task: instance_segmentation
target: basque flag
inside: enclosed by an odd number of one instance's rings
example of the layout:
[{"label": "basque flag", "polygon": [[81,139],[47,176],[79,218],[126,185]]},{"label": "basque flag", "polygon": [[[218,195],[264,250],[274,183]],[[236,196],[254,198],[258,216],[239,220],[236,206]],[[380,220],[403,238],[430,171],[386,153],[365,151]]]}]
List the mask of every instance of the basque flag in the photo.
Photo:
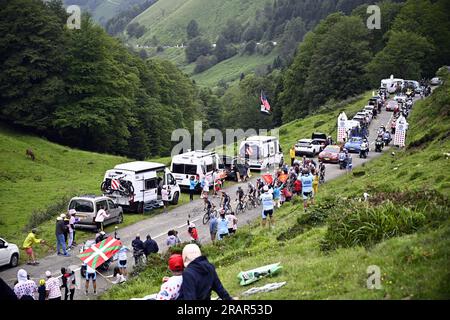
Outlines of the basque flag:
[{"label": "basque flag", "polygon": [[270,115],[270,110],[271,108],[266,96],[263,90],[261,92],[261,112]]},{"label": "basque flag", "polygon": [[107,237],[109,238],[103,240],[97,244],[93,245],[88,249],[84,251],[78,256],[81,260],[92,268],[95,269],[102,265],[106,261],[112,257],[119,251],[122,246],[121,241],[111,237]]}]

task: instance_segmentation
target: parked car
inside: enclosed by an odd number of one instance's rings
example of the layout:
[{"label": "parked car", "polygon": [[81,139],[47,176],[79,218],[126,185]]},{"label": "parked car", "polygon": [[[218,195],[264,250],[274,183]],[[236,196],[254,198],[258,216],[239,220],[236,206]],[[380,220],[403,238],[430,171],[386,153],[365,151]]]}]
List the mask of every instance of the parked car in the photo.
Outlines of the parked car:
[{"label": "parked car", "polygon": [[351,119],[354,121],[356,121],[360,123],[361,124],[363,124],[365,119],[365,116],[360,115],[356,115]]},{"label": "parked car", "polygon": [[356,116],[359,116],[366,117],[367,115],[369,123],[372,121],[373,116],[370,112],[366,111],[361,111],[357,113]]},{"label": "parked car", "polygon": [[439,77],[435,77],[430,80],[430,84],[436,86],[441,85],[442,82],[440,78]]},{"label": "parked car", "polygon": [[308,156],[313,157],[321,151],[321,142],[317,140],[309,139],[300,139],[302,140],[298,140],[298,142],[295,146],[295,152],[297,156],[301,156],[305,155]]},{"label": "parked car", "polygon": [[399,108],[398,106],[398,102],[395,100],[390,100],[386,105],[386,111],[394,111]]},{"label": "parked car", "polygon": [[403,104],[406,103],[407,97],[406,95],[396,95],[394,98],[395,101],[403,103]]},{"label": "parked car", "polygon": [[337,163],[339,162],[339,158],[340,146],[334,145],[328,145],[322,152],[320,152],[318,159],[323,162]]},{"label": "parked car", "polygon": [[100,210],[100,206],[103,206],[109,217],[105,219],[103,225],[106,226],[115,223],[119,224],[123,222],[123,211],[122,207],[117,205],[109,198],[105,196],[85,195],[84,196],[76,197],[72,198],[69,203],[68,209],[75,209],[76,213],[75,216],[78,220],[75,225],[75,228],[86,229],[96,229],[95,217],[96,217],[98,210]]},{"label": "parked car", "polygon": [[0,266],[8,265],[12,267],[16,267],[18,264],[20,255],[18,246],[14,244],[8,242],[2,238],[0,238]]},{"label": "parked car", "polygon": [[327,137],[328,136],[324,133],[314,132],[316,133],[313,133],[311,138],[312,140],[316,140],[320,142],[321,147],[321,151],[326,147]]},{"label": "parked car", "polygon": [[360,152],[360,148],[362,143],[363,143],[363,138],[361,137],[351,137],[347,143],[345,143],[344,148],[348,150],[349,152],[358,153]]}]

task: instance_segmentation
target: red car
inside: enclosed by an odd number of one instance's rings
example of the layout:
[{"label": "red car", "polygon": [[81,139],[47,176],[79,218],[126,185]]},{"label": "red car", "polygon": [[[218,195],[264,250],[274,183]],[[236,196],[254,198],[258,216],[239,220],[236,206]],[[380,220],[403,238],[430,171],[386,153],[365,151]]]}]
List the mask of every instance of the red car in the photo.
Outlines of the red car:
[{"label": "red car", "polygon": [[340,146],[336,145],[328,145],[319,155],[319,161],[326,162],[337,163],[339,162],[339,158]]}]

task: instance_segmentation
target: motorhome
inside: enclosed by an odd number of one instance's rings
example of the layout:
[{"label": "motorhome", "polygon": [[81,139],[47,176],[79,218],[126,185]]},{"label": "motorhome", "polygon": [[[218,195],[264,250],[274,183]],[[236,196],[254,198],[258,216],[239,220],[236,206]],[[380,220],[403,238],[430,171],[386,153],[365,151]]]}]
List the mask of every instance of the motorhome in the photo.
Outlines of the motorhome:
[{"label": "motorhome", "polygon": [[135,212],[143,212],[144,206],[149,203],[155,203],[159,206],[162,206],[161,191],[164,187],[169,190],[169,200],[171,204],[177,204],[180,194],[180,189],[174,176],[164,164],[152,162],[138,161],[116,165],[113,169],[106,171],[101,188],[105,196],[109,197],[118,205],[122,206],[126,211]]},{"label": "motorhome", "polygon": [[241,161],[245,163],[247,160],[251,170],[264,170],[271,166],[282,166],[284,162],[284,158],[278,138],[273,136],[252,136],[241,142],[239,150],[239,157]]},{"label": "motorhome", "polygon": [[392,74],[391,77],[387,79],[383,79],[382,78],[380,87],[383,88],[384,88],[390,93],[394,93],[403,88],[404,84],[404,80],[395,78],[394,78]]},{"label": "motorhome", "polygon": [[190,151],[182,154],[176,155],[172,158],[171,170],[179,186],[183,188],[188,188],[190,184],[190,178],[192,177],[200,179],[205,177],[211,185],[212,183],[212,175],[215,169],[219,170],[220,158],[214,151],[198,150],[196,151]]}]

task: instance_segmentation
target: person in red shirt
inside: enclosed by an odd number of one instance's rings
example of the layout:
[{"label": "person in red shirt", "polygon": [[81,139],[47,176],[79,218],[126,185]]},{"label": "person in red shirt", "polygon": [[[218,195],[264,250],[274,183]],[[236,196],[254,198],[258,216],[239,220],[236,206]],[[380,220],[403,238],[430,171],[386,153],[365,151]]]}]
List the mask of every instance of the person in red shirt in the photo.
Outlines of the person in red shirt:
[{"label": "person in red shirt", "polygon": [[302,190],[302,184],[300,180],[295,180],[294,185],[294,193],[298,195],[300,195]]},{"label": "person in red shirt", "polygon": [[194,223],[189,223],[188,221],[188,232],[191,237],[191,242],[195,242],[198,243],[198,232]]}]

